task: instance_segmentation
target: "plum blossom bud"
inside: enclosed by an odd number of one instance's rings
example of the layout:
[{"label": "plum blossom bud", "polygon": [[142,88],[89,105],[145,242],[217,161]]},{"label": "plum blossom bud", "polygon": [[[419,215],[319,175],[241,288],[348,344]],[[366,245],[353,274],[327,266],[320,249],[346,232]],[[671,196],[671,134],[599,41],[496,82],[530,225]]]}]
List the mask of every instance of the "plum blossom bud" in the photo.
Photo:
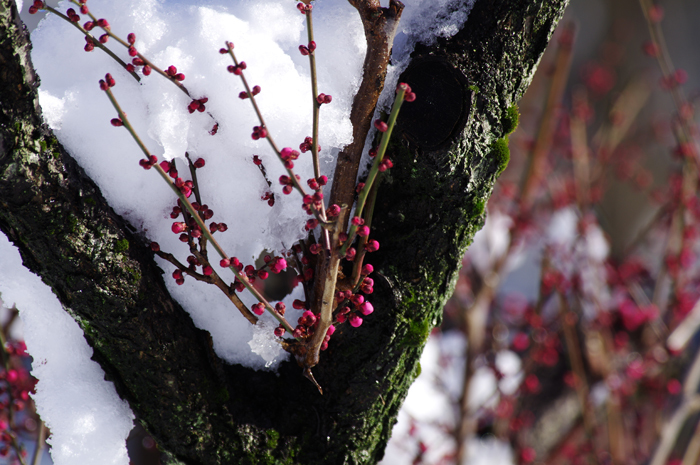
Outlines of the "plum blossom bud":
[{"label": "plum blossom bud", "polygon": [[371,274],[374,270],[373,266],[370,264],[366,264],[364,265],[363,266],[361,272],[362,275],[367,275]]},{"label": "plum blossom bud", "polygon": [[369,302],[365,302],[359,306],[358,309],[362,314],[366,316],[372,313],[373,313],[374,309],[371,303]]},{"label": "plum blossom bud", "polygon": [[310,43],[309,41],[308,47],[307,45],[309,51],[312,52],[316,49],[316,45],[315,41],[311,41]]},{"label": "plum blossom bud", "polygon": [[254,96],[260,93],[261,91],[261,87],[259,85],[255,85],[252,89],[251,92]]},{"label": "plum blossom bud", "polygon": [[300,45],[299,48],[300,53],[304,56],[308,56],[310,53],[310,52],[307,46],[303,45]]},{"label": "plum blossom bud", "polygon": [[356,216],[351,219],[352,226],[353,225],[359,226],[364,224],[364,220],[361,218]]},{"label": "plum blossom bud", "polygon": [[129,33],[127,36],[127,42],[132,45],[135,43],[136,39],[136,37],[134,33]]},{"label": "plum blossom bud", "polygon": [[142,69],[143,74],[146,76],[150,75],[152,70],[150,66],[148,65],[144,65]]},{"label": "plum blossom bud", "polygon": [[123,126],[123,123],[121,119],[119,118],[114,118],[110,121],[113,126],[118,127]]},{"label": "plum blossom bud", "polygon": [[363,320],[360,316],[356,314],[352,314],[349,318],[349,322],[351,326],[356,328],[362,325],[363,321]]},{"label": "plum blossom bud", "polygon": [[95,23],[91,21],[88,21],[83,24],[83,28],[88,32],[95,28]]},{"label": "plum blossom bud", "polygon": [[107,43],[109,39],[109,35],[105,33],[106,34],[101,35],[98,40],[99,40],[99,42],[103,44]]},{"label": "plum blossom bud", "polygon": [[114,87],[115,85],[115,81],[111,74],[109,73],[108,72],[105,76],[105,80],[108,86],[110,87]]},{"label": "plum blossom bud", "polygon": [[198,158],[193,164],[194,167],[199,169],[205,166],[205,160],[202,158]]},{"label": "plum blossom bud", "polygon": [[283,326],[280,325],[279,327],[275,328],[274,333],[276,337],[281,337],[285,334],[286,330]]},{"label": "plum blossom bud", "polygon": [[371,240],[366,244],[365,249],[368,252],[374,252],[378,250],[379,248],[379,242],[375,240]]},{"label": "plum blossom bud", "polygon": [[207,265],[203,268],[203,273],[205,276],[209,276],[213,273],[213,269],[211,266]]},{"label": "plum blossom bud", "polygon": [[150,244],[150,248],[153,252],[157,252],[160,251],[160,247],[158,243],[156,242],[151,242]]},{"label": "plum blossom bud", "polygon": [[255,303],[251,308],[252,312],[259,316],[263,314],[264,312],[264,305],[261,303]]},{"label": "plum blossom bud", "polygon": [[186,226],[184,222],[174,222],[171,228],[173,232],[174,233],[178,234],[186,230]]},{"label": "plum blossom bud", "polygon": [[[317,180],[319,184],[319,185],[324,186],[327,184],[328,180],[328,179],[326,175],[321,175]],[[319,146],[319,150],[320,152],[320,148]]]},{"label": "plum blossom bud", "polygon": [[367,226],[363,225],[363,226],[358,227],[357,231],[357,235],[361,237],[366,237],[368,236],[370,232],[370,228]]},{"label": "plum blossom bud", "polygon": [[275,305],[275,309],[280,315],[284,315],[286,311],[286,306],[283,302],[279,302]]},{"label": "plum blossom bud", "polygon": [[110,26],[107,20],[103,18],[97,20],[97,25],[103,28],[104,28],[108,29]]},{"label": "plum blossom bud", "polygon": [[228,268],[230,265],[230,259],[222,259],[220,262],[220,266],[224,268]]},{"label": "plum blossom bud", "polygon": [[334,333],[336,329],[334,325],[330,325],[326,333],[327,338],[329,336],[330,336]]},{"label": "plum blossom bud", "polygon": [[334,217],[339,215],[341,210],[339,206],[337,204],[333,204],[328,208],[326,212],[327,216],[332,217]]},{"label": "plum blossom bud", "polygon": [[377,130],[381,132],[386,132],[388,129],[388,127],[386,123],[380,120],[375,120],[374,125]]}]

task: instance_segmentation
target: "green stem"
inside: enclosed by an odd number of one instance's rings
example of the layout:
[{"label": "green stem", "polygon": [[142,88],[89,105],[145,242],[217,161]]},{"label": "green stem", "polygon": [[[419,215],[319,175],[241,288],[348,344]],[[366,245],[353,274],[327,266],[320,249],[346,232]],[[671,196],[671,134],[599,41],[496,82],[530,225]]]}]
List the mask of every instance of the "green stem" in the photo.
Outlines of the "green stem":
[{"label": "green stem", "polygon": [[[379,165],[383,159],[389,141],[402,103],[403,103],[405,95],[405,89],[399,89],[396,96],[387,124],[388,129],[383,135],[374,162],[366,179],[365,184],[358,197],[355,213],[355,217],[361,217],[365,204],[374,182],[379,172]],[[358,225],[352,224],[348,235],[348,239],[343,245],[340,252],[341,257],[345,255],[347,250],[354,240]]]}]

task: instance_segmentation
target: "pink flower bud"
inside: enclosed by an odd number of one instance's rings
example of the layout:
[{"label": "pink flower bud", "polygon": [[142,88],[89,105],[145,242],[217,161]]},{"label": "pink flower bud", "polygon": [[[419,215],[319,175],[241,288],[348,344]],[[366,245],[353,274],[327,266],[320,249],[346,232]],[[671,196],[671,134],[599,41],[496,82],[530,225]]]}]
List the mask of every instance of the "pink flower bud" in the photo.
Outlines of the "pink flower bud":
[{"label": "pink flower bud", "polygon": [[321,175],[317,180],[319,184],[319,185],[324,186],[327,184],[328,180],[327,176],[323,175]]},{"label": "pink flower bud", "polygon": [[219,51],[220,54],[224,54],[228,53],[228,50],[225,48],[220,48]]},{"label": "pink flower bud", "polygon": [[359,306],[358,309],[362,314],[366,316],[372,313],[373,313],[374,309],[371,303],[369,302],[365,302]]},{"label": "pink flower bud", "polygon": [[151,242],[150,244],[150,248],[153,252],[157,252],[160,251],[160,247],[158,243],[156,242]]},{"label": "pink flower bud", "polygon": [[128,52],[129,56],[133,57],[137,56],[138,53],[135,47],[131,46],[128,48]]},{"label": "pink flower bud", "polygon": [[322,93],[319,93],[316,99],[318,104],[320,105],[324,103],[325,101],[326,94]]},{"label": "pink flower bud", "polygon": [[187,229],[185,223],[181,222],[174,222],[171,228],[173,233],[179,234]]},{"label": "pink flower bud", "polygon": [[205,160],[202,158],[198,158],[193,164],[194,167],[199,169],[205,166]]},{"label": "pink flower bud", "polygon": [[360,316],[356,314],[352,314],[349,318],[349,322],[351,326],[356,328],[362,325],[363,321],[363,320]]},{"label": "pink flower bud", "polygon": [[151,71],[151,67],[148,65],[144,65],[142,69],[143,74],[146,76],[150,75],[152,70]]},{"label": "pink flower bud", "polygon": [[378,131],[382,132],[386,132],[388,129],[388,127],[386,123],[380,120],[375,120],[374,125],[377,129]]},{"label": "pink flower bud", "polygon": [[293,308],[298,309],[303,309],[306,307],[306,303],[305,302],[298,299],[295,299],[293,302]]},{"label": "pink flower bud", "polygon": [[213,273],[213,269],[211,266],[207,265],[203,268],[203,273],[205,276],[209,276]]},{"label": "pink flower bud", "polygon": [[117,118],[113,118],[112,120],[111,118],[111,124],[116,127],[124,126],[123,125],[123,123],[121,119]]},{"label": "pink flower bud", "polygon": [[83,24],[83,28],[87,31],[89,32],[90,31],[95,27],[95,23],[91,21],[88,21]]},{"label": "pink flower bud", "polygon": [[334,325],[330,325],[326,333],[326,335],[327,337],[333,335],[336,330],[335,326]]},{"label": "pink flower bud", "polygon": [[412,92],[409,92],[405,94],[404,99],[407,102],[411,102],[415,101],[416,97],[416,94]]},{"label": "pink flower bud", "polygon": [[279,302],[275,305],[275,309],[280,315],[284,315],[286,311],[286,306],[283,302]]},{"label": "pink flower bud", "polygon": [[166,72],[168,75],[172,77],[176,75],[177,73],[177,69],[174,65],[170,65],[167,69]]},{"label": "pink flower bud", "polygon": [[335,204],[333,204],[328,208],[326,212],[327,216],[332,217],[338,216],[341,210],[339,206]]},{"label": "pink flower bud", "polygon": [[397,93],[402,90],[407,93],[410,92],[411,92],[411,87],[406,83],[399,83],[397,86],[397,90],[396,88]]},{"label": "pink flower bud", "polygon": [[129,33],[127,36],[127,42],[132,45],[135,43],[136,37],[134,33]]},{"label": "pink flower bud", "polygon": [[108,86],[110,87],[114,87],[115,85],[115,81],[111,74],[109,73],[108,72],[105,76],[105,80]]},{"label": "pink flower bud", "polygon": [[256,95],[260,93],[261,91],[261,87],[258,85],[257,85],[253,87],[251,92],[252,92],[253,95]]},{"label": "pink flower bud", "polygon": [[352,226],[353,225],[359,226],[364,224],[364,220],[361,218],[356,216],[351,219]]},{"label": "pink flower bud", "polygon": [[286,330],[285,328],[280,325],[279,327],[275,328],[274,333],[276,337],[281,337],[285,334]]},{"label": "pink flower bud", "polygon": [[347,249],[345,258],[349,261],[355,260],[354,259],[356,255],[356,249],[352,247],[351,247]]},{"label": "pink flower bud", "polygon": [[269,274],[267,271],[261,270],[257,273],[260,279],[264,280],[268,278]]},{"label": "pink flower bud", "polygon": [[126,70],[131,73],[135,71],[135,68],[133,64],[130,63],[126,65]]},{"label": "pink flower bud", "polygon": [[315,41],[311,41],[307,46],[309,51],[312,52],[316,49],[316,45]]},{"label": "pink flower bud", "polygon": [[103,44],[107,43],[109,39],[109,35],[105,33],[99,37],[99,42]]},{"label": "pink flower bud", "polygon": [[106,91],[108,88],[108,86],[104,80],[100,80],[99,83],[100,88],[102,91]]},{"label": "pink flower bud", "polygon": [[110,25],[109,24],[107,20],[102,18],[97,20],[97,25],[103,28],[109,28]]},{"label": "pink flower bud", "polygon": [[228,268],[230,265],[230,259],[222,259],[220,262],[220,266],[224,268]]},{"label": "pink flower bud", "polygon": [[379,248],[379,242],[375,240],[371,240],[366,244],[365,248],[367,252],[374,252],[378,250]]},{"label": "pink flower bud", "polygon": [[358,227],[357,231],[357,235],[361,237],[367,237],[370,233],[370,228],[366,226],[363,225],[363,226]]},{"label": "pink flower bud", "polygon": [[370,264],[366,264],[364,265],[363,266],[361,272],[362,275],[367,275],[371,274],[374,270],[373,266]]},{"label": "pink flower bud", "polygon": [[81,14],[83,14],[85,15],[89,13],[89,9],[88,8],[86,5],[81,5],[80,10]]},{"label": "pink flower bud", "polygon": [[309,50],[306,46],[302,45],[300,45],[299,48],[300,53],[304,56],[308,56],[310,54]]},{"label": "pink flower bud", "polygon": [[259,316],[263,314],[265,309],[263,304],[261,303],[255,303],[251,308],[253,312],[254,313]]},{"label": "pink flower bud", "polygon": [[355,294],[350,297],[350,301],[354,304],[352,305],[358,306],[364,303],[364,296],[363,296],[360,294]]}]

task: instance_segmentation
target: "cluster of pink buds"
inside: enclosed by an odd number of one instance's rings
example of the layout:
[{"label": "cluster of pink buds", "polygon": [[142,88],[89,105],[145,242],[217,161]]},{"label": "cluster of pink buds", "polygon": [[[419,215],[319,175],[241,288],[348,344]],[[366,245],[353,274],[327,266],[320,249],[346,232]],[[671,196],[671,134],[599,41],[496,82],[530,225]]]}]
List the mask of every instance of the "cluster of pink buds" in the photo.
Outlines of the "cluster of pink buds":
[{"label": "cluster of pink buds", "polygon": [[235,75],[240,76],[242,73],[247,67],[246,62],[242,61],[237,65],[228,65],[227,70]]},{"label": "cluster of pink buds", "polygon": [[207,97],[202,97],[204,98],[197,99],[193,99],[188,105],[188,110],[190,114],[194,113],[196,111],[203,112],[207,109],[206,108],[205,104],[209,101]]},{"label": "cluster of pink buds", "polygon": [[320,92],[316,99],[319,105],[332,103],[331,102],[332,100],[332,96]]},{"label": "cluster of pink buds", "polygon": [[28,9],[29,14],[36,14],[40,9],[44,9],[45,5],[43,1],[39,0],[34,0],[33,4],[29,7],[29,11]]},{"label": "cluster of pink buds", "polygon": [[152,71],[152,68],[144,62],[141,58],[137,56],[132,59],[132,63],[128,65],[127,64],[127,69],[131,72],[135,70],[134,66],[141,66],[142,68],[142,73],[146,76],[150,75]]},{"label": "cluster of pink buds", "polygon": [[185,79],[185,75],[183,73],[179,73],[178,74],[177,69],[174,65],[170,65],[166,70],[166,74],[173,79],[177,80],[178,81],[182,81]]},{"label": "cluster of pink buds", "polygon": [[286,168],[291,169],[294,167],[293,161],[298,159],[300,155],[299,152],[288,147],[284,147],[280,152],[280,157],[284,163]]},{"label": "cluster of pink buds", "polygon": [[300,45],[299,48],[300,52],[303,56],[307,56],[315,51],[316,47],[316,45],[315,41],[311,41],[306,45]]},{"label": "cluster of pink buds", "polygon": [[[258,95],[261,91],[261,87],[259,85],[255,85],[251,90],[251,94],[254,96]],[[246,99],[250,97],[246,91],[243,91],[239,93],[239,98],[242,99]]]},{"label": "cluster of pink buds", "polygon": [[253,129],[251,136],[253,140],[257,140],[266,138],[268,134],[267,129],[263,126],[254,126]]},{"label": "cluster of pink buds", "polygon": [[397,92],[401,90],[405,92],[404,95],[404,100],[407,102],[411,102],[415,101],[416,97],[415,93],[413,93],[411,87],[406,83],[399,83],[397,86]]},{"label": "cluster of pink buds", "polygon": [[[287,195],[291,193],[294,187],[293,181],[290,177],[286,175],[282,175],[279,179],[279,183],[283,186],[283,193]],[[297,175],[296,174],[295,176],[298,182],[301,178]]]},{"label": "cluster of pink buds", "polygon": [[[69,8],[66,13],[67,17],[68,16],[69,20],[76,23],[80,21],[80,17],[73,8]],[[87,8],[84,4],[83,6],[86,10],[83,14],[87,14],[87,9]]]},{"label": "cluster of pink buds", "polygon": [[321,187],[326,185],[328,180],[327,176],[323,175],[322,175],[317,178],[311,178],[307,180],[307,183],[310,188],[314,190],[319,190]]},{"label": "cluster of pink buds", "polygon": [[309,4],[305,4],[301,2],[296,5],[297,9],[302,13],[300,14],[305,14],[313,9],[313,5]]},{"label": "cluster of pink buds", "polygon": [[[305,153],[311,150],[312,150],[313,139],[311,137],[307,136],[304,141],[300,144],[299,148],[302,153]],[[319,152],[322,150],[320,145],[317,144],[317,151]]]}]

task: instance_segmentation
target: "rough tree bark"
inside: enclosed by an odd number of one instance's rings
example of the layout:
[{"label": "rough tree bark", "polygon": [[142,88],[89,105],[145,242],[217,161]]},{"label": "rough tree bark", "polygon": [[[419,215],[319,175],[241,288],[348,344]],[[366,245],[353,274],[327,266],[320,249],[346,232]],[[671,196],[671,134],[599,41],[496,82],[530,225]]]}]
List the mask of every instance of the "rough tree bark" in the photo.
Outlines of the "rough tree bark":
[{"label": "rough tree bark", "polygon": [[464,28],[454,37],[431,46],[419,46],[405,77],[420,98],[405,108],[389,154],[396,166],[382,184],[375,213],[374,231],[383,247],[371,259],[377,271],[372,302],[377,310],[359,331],[338,331],[314,372],[326,395],[321,396],[293,362],[283,364],[277,375],[224,364],[213,352],[209,334],[196,328],[185,311],[168,295],[159,270],[143,240],[107,205],[99,190],[43,124],[36,91],[39,82],[29,59],[30,42],[11,0],[0,0],[0,228],[20,250],[25,265],[50,285],[66,309],[82,327],[98,361],[139,420],[176,462],[195,464],[259,463],[350,464],[373,463],[380,459],[406,391],[420,370],[418,359],[431,328],[440,322],[442,305],[452,291],[464,251],[484,220],[484,208],[495,179],[508,162],[502,143],[509,123],[506,110],[522,96],[568,0],[477,0]]}]

